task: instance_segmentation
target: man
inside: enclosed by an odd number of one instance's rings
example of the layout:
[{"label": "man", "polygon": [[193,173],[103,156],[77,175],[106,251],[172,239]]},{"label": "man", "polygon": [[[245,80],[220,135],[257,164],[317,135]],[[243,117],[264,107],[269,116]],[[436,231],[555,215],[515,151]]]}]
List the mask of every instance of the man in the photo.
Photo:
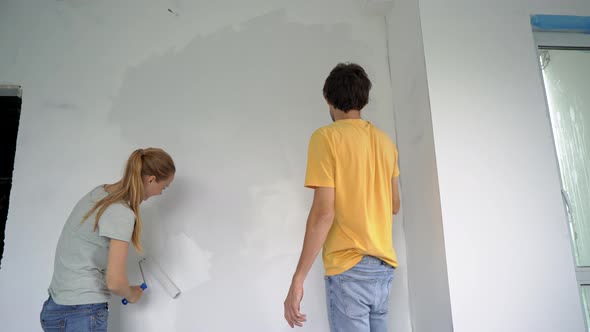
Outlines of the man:
[{"label": "man", "polygon": [[308,218],[302,252],[284,306],[286,320],[291,327],[302,326],[307,316],[300,312],[304,281],[322,246],[326,280],[326,297],[331,332],[375,332],[387,330],[388,300],[395,267],[398,263],[392,242],[392,214],[397,214],[400,206],[398,187],[397,149],[388,136],[368,122],[362,119],[360,112],[368,102],[371,83],[364,69],[356,64],[338,64],[331,72],[325,81],[323,93],[328,104],[333,123],[315,131],[310,139],[305,186],[314,189],[314,199]]}]

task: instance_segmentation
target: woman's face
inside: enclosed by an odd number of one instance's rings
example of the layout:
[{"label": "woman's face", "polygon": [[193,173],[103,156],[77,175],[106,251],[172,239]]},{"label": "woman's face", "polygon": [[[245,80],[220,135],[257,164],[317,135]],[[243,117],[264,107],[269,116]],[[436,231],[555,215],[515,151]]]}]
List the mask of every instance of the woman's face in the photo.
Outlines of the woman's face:
[{"label": "woman's face", "polygon": [[144,192],[144,201],[154,196],[161,195],[164,190],[171,184],[174,179],[174,174],[166,179],[160,180],[158,181],[155,176],[143,176]]}]

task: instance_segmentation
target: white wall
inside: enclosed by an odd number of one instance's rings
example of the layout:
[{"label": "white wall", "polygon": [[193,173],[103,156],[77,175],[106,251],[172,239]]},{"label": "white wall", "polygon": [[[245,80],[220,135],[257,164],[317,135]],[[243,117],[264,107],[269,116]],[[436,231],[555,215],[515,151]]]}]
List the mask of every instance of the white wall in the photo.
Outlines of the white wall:
[{"label": "white wall", "polygon": [[590,3],[585,0],[491,1],[455,0],[442,2],[437,0],[420,0],[420,8],[438,173],[454,329],[458,332],[517,331],[584,331],[581,305],[575,278],[564,208],[562,204],[556,159],[540,72],[529,19],[531,14],[563,14],[590,15]]},{"label": "white wall", "polygon": [[[367,15],[356,1],[186,1],[113,1],[65,0],[49,2],[13,0],[0,4],[0,81],[23,85],[23,103],[4,256],[0,276],[0,320],[5,331],[39,331],[38,316],[51,277],[54,250],[62,225],[75,202],[95,185],[117,180],[128,155],[136,147],[159,146],[169,151],[178,165],[176,181],[163,196],[147,203],[143,210],[145,224],[144,245],[184,291],[178,300],[170,300],[156,287],[152,287],[141,304],[121,308],[116,297],[111,304],[111,331],[290,331],[283,318],[282,304],[301,246],[311,192],[302,187],[308,138],[314,129],[330,122],[321,91],[324,78],[338,61],[355,61],[365,66],[374,83],[373,97],[364,115],[394,137],[390,80],[383,17]],[[321,261],[317,261],[307,281],[303,309],[310,317],[305,331],[327,331]],[[406,278],[402,268],[394,286],[392,329],[409,332]],[[406,262],[400,223],[396,222],[396,241],[401,262]],[[138,272],[131,264],[133,279],[137,282]]]},{"label": "white wall", "polygon": [[430,107],[418,4],[416,0],[397,0],[392,11],[387,17],[390,66],[392,81],[392,90],[401,172],[402,207],[407,253],[407,266],[400,267],[408,270],[408,275],[413,331],[418,332],[444,332],[453,330],[450,304],[442,221]]}]

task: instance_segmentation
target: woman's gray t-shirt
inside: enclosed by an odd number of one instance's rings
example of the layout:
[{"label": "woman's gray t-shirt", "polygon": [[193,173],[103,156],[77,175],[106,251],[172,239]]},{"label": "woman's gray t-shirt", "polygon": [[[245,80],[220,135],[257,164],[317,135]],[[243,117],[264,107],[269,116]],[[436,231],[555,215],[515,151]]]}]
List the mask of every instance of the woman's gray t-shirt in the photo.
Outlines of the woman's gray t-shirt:
[{"label": "woman's gray t-shirt", "polygon": [[63,228],[56,250],[53,277],[48,291],[56,304],[73,305],[108,302],[111,293],[106,286],[106,272],[110,239],[116,239],[130,243],[135,223],[135,215],[128,205],[123,203],[116,203],[109,206],[102,215],[99,221],[98,229],[93,231],[97,210],[82,224],[83,216],[99,201],[108,195],[102,184],[84,196],[75,206]]}]

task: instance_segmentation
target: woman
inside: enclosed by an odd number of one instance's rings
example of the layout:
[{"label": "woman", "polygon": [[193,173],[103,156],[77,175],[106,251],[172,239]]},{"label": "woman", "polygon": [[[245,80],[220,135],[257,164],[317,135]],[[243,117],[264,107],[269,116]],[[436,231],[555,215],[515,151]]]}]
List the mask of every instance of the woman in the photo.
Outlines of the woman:
[{"label": "woman", "polygon": [[139,208],[141,202],[161,193],[174,180],[175,168],[173,160],[165,151],[155,148],[134,150],[128,160],[123,178],[116,183],[98,186],[82,198],[73,209],[62,231],[56,250],[53,278],[49,290],[49,298],[44,304],[41,313],[41,324],[44,331],[107,331],[108,309],[108,302],[111,293],[124,297],[131,303],[136,303],[142,296],[142,289],[138,286],[130,286],[126,274],[126,261],[130,241],[138,252],[142,252],[140,237],[142,226]]}]

